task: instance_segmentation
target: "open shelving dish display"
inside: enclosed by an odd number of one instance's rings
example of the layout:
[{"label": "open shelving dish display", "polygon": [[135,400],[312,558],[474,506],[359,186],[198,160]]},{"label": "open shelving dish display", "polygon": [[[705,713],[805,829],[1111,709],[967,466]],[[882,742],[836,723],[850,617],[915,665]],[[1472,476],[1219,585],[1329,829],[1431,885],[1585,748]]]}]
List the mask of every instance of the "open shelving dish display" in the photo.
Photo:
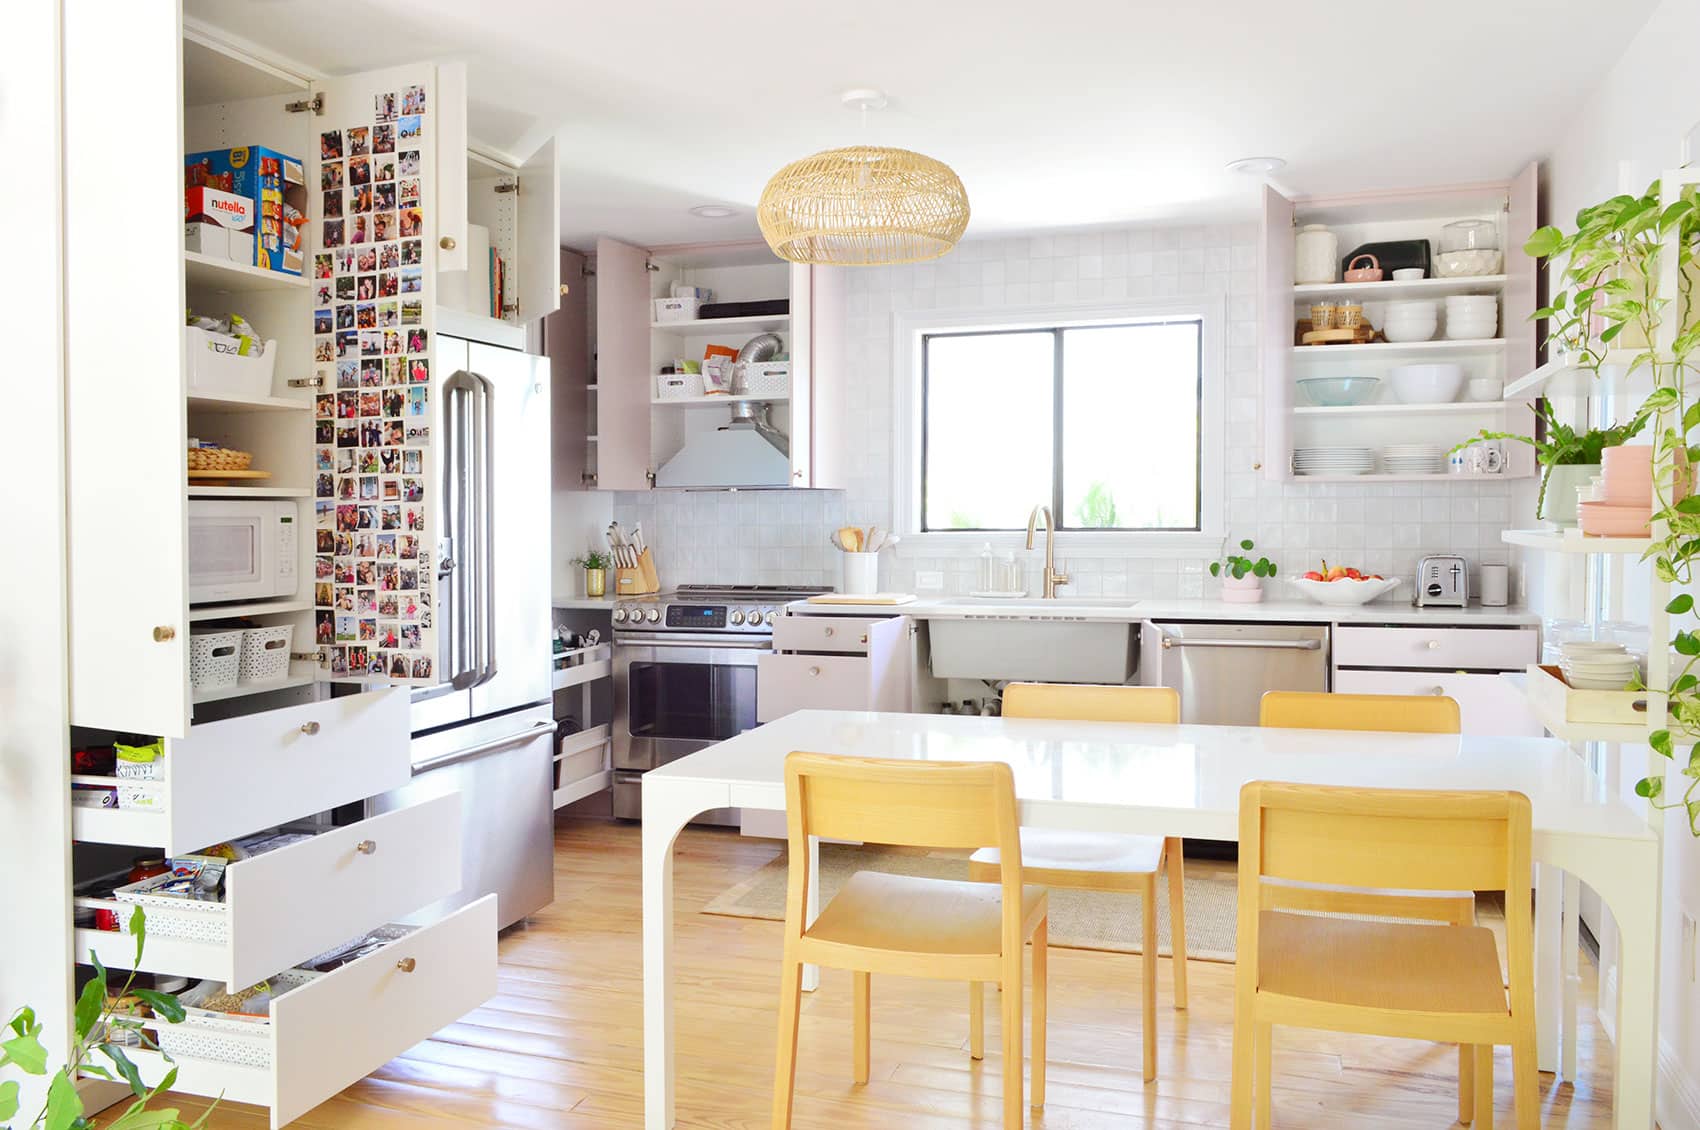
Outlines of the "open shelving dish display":
[{"label": "open shelving dish display", "polygon": [[1416,298],[1466,293],[1477,289],[1502,287],[1507,280],[1506,274],[1481,276],[1451,277],[1435,277],[1409,281],[1385,280],[1378,282],[1350,283],[1317,283],[1297,284],[1292,287],[1295,297],[1308,301],[1313,298],[1335,296],[1356,298],[1366,301],[1394,298]]},{"label": "open shelving dish display", "polygon": [[1506,408],[1523,402],[1491,401],[1459,401],[1429,404],[1393,402],[1368,403],[1355,405],[1323,406],[1301,404],[1293,409],[1294,415],[1331,417],[1342,416],[1421,415],[1460,415],[1504,412]]},{"label": "open shelving dish display", "polygon": [[1584,535],[1578,528],[1561,529],[1513,530],[1502,531],[1501,539],[1505,544],[1546,552],[1570,554],[1611,554],[1640,556],[1653,545],[1652,538],[1609,537]]}]

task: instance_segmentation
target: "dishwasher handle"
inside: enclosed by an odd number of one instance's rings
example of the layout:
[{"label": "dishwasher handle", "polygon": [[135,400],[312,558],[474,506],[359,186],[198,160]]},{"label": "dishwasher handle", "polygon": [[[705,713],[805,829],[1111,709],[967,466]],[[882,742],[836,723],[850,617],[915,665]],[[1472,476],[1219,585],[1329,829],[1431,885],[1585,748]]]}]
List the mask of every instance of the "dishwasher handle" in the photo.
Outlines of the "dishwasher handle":
[{"label": "dishwasher handle", "polygon": [[525,743],[556,729],[555,722],[538,720],[525,730],[463,749],[459,749],[412,765],[412,775],[417,776],[430,771],[475,758],[494,751]]},{"label": "dishwasher handle", "polygon": [[1166,650],[1178,647],[1203,647],[1274,650],[1297,650],[1312,651],[1321,649],[1322,641],[1317,639],[1290,640],[1185,638],[1163,633],[1160,646]]}]

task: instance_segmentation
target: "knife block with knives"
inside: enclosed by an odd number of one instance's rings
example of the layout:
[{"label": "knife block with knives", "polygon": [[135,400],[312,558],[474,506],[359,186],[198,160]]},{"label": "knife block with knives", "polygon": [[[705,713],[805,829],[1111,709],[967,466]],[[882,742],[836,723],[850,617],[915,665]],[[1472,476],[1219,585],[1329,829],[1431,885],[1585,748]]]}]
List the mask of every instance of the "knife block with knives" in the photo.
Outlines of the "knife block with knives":
[{"label": "knife block with knives", "polygon": [[659,591],[659,581],[650,552],[644,540],[641,524],[636,525],[629,535],[617,521],[609,525],[607,535],[614,567],[616,595],[622,596],[652,594]]}]

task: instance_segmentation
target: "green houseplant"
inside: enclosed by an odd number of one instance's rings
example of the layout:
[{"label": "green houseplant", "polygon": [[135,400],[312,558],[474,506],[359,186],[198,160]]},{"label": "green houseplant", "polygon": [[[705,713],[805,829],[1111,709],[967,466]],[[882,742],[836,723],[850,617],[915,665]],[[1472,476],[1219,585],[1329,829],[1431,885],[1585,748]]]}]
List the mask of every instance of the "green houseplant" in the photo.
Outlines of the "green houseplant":
[{"label": "green houseplant", "polygon": [[[1558,525],[1575,524],[1575,488],[1599,472],[1603,449],[1620,445],[1644,430],[1650,414],[1643,406],[1628,423],[1601,429],[1589,429],[1580,433],[1557,419],[1548,400],[1539,400],[1533,409],[1539,423],[1538,437],[1514,433],[1483,430],[1452,448],[1453,453],[1484,440],[1506,440],[1524,443],[1534,448],[1538,461],[1543,468],[1535,515],[1538,520],[1548,517],[1547,498],[1550,490],[1556,495],[1550,517]],[[1575,468],[1574,472],[1554,474],[1560,468]],[[1559,480],[1556,488],[1552,485],[1555,478]]]},{"label": "green houseplant", "polygon": [[1211,576],[1223,579],[1222,600],[1230,602],[1257,602],[1262,600],[1261,579],[1277,575],[1276,564],[1261,556],[1255,560],[1247,556],[1255,547],[1252,539],[1243,539],[1238,545],[1243,554],[1229,554],[1209,566]]},{"label": "green houseplant", "polygon": [[[1549,319],[1548,345],[1596,375],[1607,362],[1649,371],[1653,389],[1635,413],[1653,422],[1654,465],[1653,544],[1645,554],[1659,579],[1678,587],[1692,587],[1695,557],[1700,553],[1700,497],[1691,492],[1691,469],[1700,459],[1700,402],[1690,397],[1687,385],[1700,335],[1695,316],[1694,288],[1700,277],[1700,215],[1695,186],[1685,186],[1668,203],[1657,180],[1642,195],[1620,195],[1578,211],[1573,232],[1543,226],[1523,247],[1528,255],[1562,265],[1557,274],[1558,293],[1533,317]],[[1678,754],[1677,734],[1700,734],[1700,636],[1696,635],[1694,596],[1681,590],[1670,597],[1665,610],[1672,618],[1671,648],[1683,661],[1666,686],[1672,726],[1651,732],[1648,744],[1659,754],[1677,762],[1688,783],[1680,801],[1665,802],[1663,772],[1638,780],[1635,791],[1659,807],[1684,807],[1693,834],[1700,836],[1700,741]],[[1676,280],[1673,290],[1660,289],[1661,276]]]},{"label": "green houseplant", "polygon": [[603,598],[606,592],[606,572],[609,565],[608,555],[591,548],[582,556],[571,559],[570,564],[583,568],[585,575],[586,596],[592,598]]},{"label": "green houseplant", "polygon": [[[149,1088],[124,1050],[131,1031],[144,1047],[158,1049],[143,1028],[145,1021],[114,1003],[131,997],[147,1004],[157,1019],[177,1024],[186,1014],[174,994],[134,987],[135,972],[128,974],[118,992],[108,997],[108,972],[91,949],[89,957],[96,975],[84,985],[74,1008],[75,1041],[68,1062],[52,1072],[43,1107],[27,1122],[13,1123],[20,1109],[18,1079],[0,1079],[0,1126],[12,1130],[71,1130],[89,1125],[74,1080],[81,1075],[126,1082],[137,1100],[106,1126],[107,1130],[191,1130],[204,1126],[217,1106],[216,1102],[192,1123],[181,1120],[177,1108],[149,1109],[148,1104],[175,1082],[177,1071],[173,1065],[156,1086]],[[25,1005],[14,1012],[0,1031],[0,1070],[10,1067],[37,1077],[50,1075],[49,1054],[40,1037],[45,1027],[33,1009]],[[138,905],[130,917],[127,931],[135,940],[135,968],[140,966],[145,940],[145,912]]]}]

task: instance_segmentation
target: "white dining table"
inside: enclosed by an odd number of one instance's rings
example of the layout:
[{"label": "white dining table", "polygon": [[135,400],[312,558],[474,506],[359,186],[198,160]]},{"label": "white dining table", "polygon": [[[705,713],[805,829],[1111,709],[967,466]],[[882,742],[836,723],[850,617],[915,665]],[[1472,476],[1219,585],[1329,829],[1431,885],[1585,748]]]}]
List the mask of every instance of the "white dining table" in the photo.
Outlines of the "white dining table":
[{"label": "white dining table", "polygon": [[[1398,788],[1516,790],[1531,799],[1534,860],[1588,883],[1611,910],[1619,931],[1614,1116],[1616,1130],[1652,1128],[1657,1056],[1656,974],[1661,882],[1659,837],[1640,812],[1613,796],[1564,743],[1551,739],[1114,723],[836,711],[800,711],[645,773],[643,778],[642,887],[645,1127],[666,1130],[675,1124],[675,1075],[673,847],[678,832],[698,814],[717,808],[784,810],[784,757],[793,750],[926,761],[1002,761],[1013,769],[1021,824],[1040,828],[1237,840],[1239,789],[1252,780]],[[1562,986],[1537,980],[1537,998],[1562,992]],[[818,868],[818,845],[810,844],[810,865]],[[819,974],[808,970],[804,986],[812,989]]]}]

